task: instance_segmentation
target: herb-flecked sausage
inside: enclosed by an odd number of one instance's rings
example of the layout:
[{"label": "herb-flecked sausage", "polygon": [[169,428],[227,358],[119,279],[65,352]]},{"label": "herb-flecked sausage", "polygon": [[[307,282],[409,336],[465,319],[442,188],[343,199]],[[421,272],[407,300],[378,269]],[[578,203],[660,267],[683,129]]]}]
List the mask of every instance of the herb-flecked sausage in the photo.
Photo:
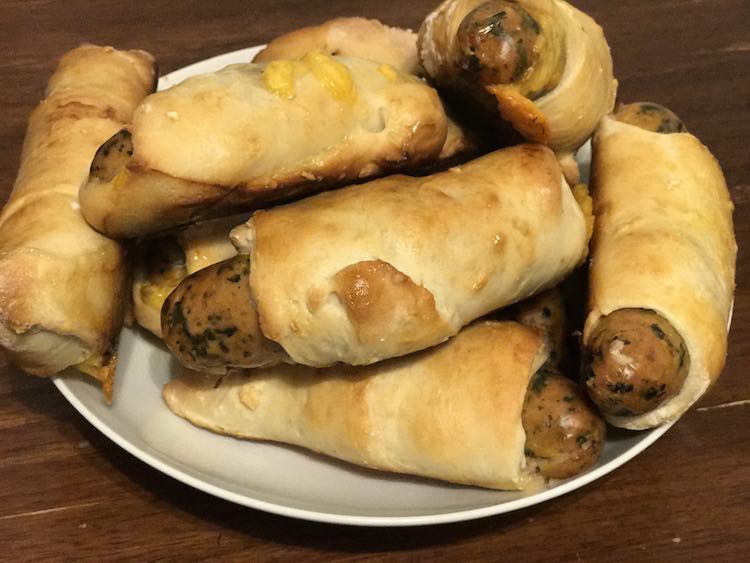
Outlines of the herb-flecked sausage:
[{"label": "herb-flecked sausage", "polygon": [[461,22],[456,37],[459,54],[459,66],[471,81],[486,86],[515,84],[521,94],[533,100],[554,88],[560,80],[565,60],[563,51],[550,45],[556,41],[546,36],[547,32],[535,16],[517,2],[502,0],[488,0],[470,11]]},{"label": "herb-flecked sausage", "polygon": [[645,130],[654,132],[667,134],[684,132],[688,131],[680,118],[669,109],[661,105],[649,102],[638,102],[620,106],[615,113],[615,118],[619,121],[640,127]]},{"label": "herb-flecked sausage", "polygon": [[258,367],[280,363],[286,356],[279,345],[265,338],[260,330],[256,311],[252,306],[248,279],[249,273],[249,258],[245,255],[239,255],[233,258],[198,271],[181,282],[166,300],[162,309],[162,332],[164,341],[182,364],[191,369],[224,373],[229,368],[237,366],[248,367]]},{"label": "herb-flecked sausage", "polygon": [[127,163],[130,159],[133,153],[132,135],[127,130],[123,129],[116,133],[102,145],[100,147],[95,154],[90,169],[90,175],[105,181],[111,181],[115,176]]},{"label": "herb-flecked sausage", "polygon": [[525,450],[528,461],[536,466],[544,477],[561,479],[576,475],[594,464],[601,454],[605,437],[605,424],[576,383],[550,367],[543,367],[533,377],[528,388],[522,415],[522,421],[526,436]]},{"label": "herb-flecked sausage", "polygon": [[521,6],[511,2],[494,0],[483,3],[468,14],[460,24],[457,39],[462,58],[461,63],[464,70],[474,75],[484,84],[507,84],[521,77],[536,59],[538,55],[534,48],[540,33],[539,25]]},{"label": "herb-flecked sausage", "polygon": [[584,353],[584,383],[591,398],[603,413],[619,416],[626,416],[643,414],[651,411],[679,392],[688,373],[690,361],[686,346],[681,336],[664,317],[651,310],[643,309],[620,309],[600,319],[592,333]]}]

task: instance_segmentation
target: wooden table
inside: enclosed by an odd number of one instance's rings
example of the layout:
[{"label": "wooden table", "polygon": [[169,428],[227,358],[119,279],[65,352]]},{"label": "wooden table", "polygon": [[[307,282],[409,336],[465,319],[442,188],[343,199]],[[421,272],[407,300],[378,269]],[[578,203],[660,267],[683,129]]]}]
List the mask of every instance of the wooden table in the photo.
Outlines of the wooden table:
[{"label": "wooden table", "polygon": [[[573,561],[632,561],[741,560],[750,552],[750,388],[745,377],[750,363],[750,272],[747,252],[750,247],[750,164],[747,133],[750,122],[750,3],[746,1],[622,0],[615,2],[580,0],[576,3],[604,26],[614,57],[622,100],[655,100],[670,106],[711,149],[722,164],[736,205],[736,230],[740,248],[733,325],[726,371],[711,392],[656,444],[622,468],[583,489],[538,506],[508,515],[451,525],[401,529],[352,528],[296,521],[237,506],[191,489],[140,462],[101,435],[70,406],[49,381],[25,376],[0,357],[0,557],[18,559],[57,558],[126,559],[241,558],[322,560],[364,558],[421,559],[489,559]],[[385,22],[415,28],[436,0],[411,0],[406,2],[306,1],[152,2],[5,0],[0,7],[1,101],[4,114],[0,128],[0,174],[4,201],[15,177],[28,114],[40,97],[60,54],[83,41],[145,49],[154,54],[165,73],[197,60],[267,41],[279,33],[341,15],[376,16]]]}]

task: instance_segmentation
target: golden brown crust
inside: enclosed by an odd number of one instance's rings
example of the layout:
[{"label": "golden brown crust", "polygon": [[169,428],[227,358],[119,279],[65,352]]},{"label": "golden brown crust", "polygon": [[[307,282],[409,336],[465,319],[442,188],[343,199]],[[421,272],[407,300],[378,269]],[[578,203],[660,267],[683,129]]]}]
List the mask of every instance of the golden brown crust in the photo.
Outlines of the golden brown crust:
[{"label": "golden brown crust", "polygon": [[521,95],[509,86],[503,85],[488,86],[486,90],[494,96],[497,104],[497,110],[503,119],[508,122],[528,141],[546,144],[550,142],[551,134],[548,119],[532,101]]},{"label": "golden brown crust", "polygon": [[328,54],[371,59],[384,63],[409,74],[420,74],[420,69],[416,49],[417,34],[410,30],[387,26],[377,20],[358,17],[342,17],[327,21],[319,25],[300,28],[275,38],[253,58],[253,62],[267,62],[280,59],[293,59],[300,58],[312,49],[320,49]]},{"label": "golden brown crust", "polygon": [[228,375],[218,382],[204,376],[184,375],[171,381],[162,392],[170,409],[197,425],[231,435],[293,444],[370,468],[429,477],[459,483],[499,489],[524,489],[537,483],[526,465],[521,415],[529,379],[544,360],[543,346],[536,331],[514,323],[481,323],[468,328],[444,345],[407,357],[360,368],[339,365],[323,371],[294,365],[254,370],[246,375]]},{"label": "golden brown crust", "polygon": [[[134,146],[133,158],[111,182],[94,177],[81,190],[82,212],[94,227],[117,238],[148,234],[187,222],[249,210],[263,204],[315,192],[401,168],[415,167],[435,159],[443,146],[447,128],[445,113],[436,92],[418,79],[392,69],[387,73],[371,60],[317,55],[306,61],[286,62],[300,67],[299,76],[293,72],[280,84],[292,93],[275,89],[271,78],[284,79],[284,65],[276,65],[277,74],[265,74],[266,64],[232,65],[216,73],[193,77],[166,91],[149,96],[136,111],[130,129]],[[332,72],[337,81],[327,82],[325,72]]]},{"label": "golden brown crust", "polygon": [[[524,81],[528,78],[526,74],[518,80],[506,84],[488,85],[467,76],[460,63],[461,55],[458,43],[459,29],[464,18],[486,0],[444,0],[424,21],[419,31],[418,50],[420,61],[429,75],[438,85],[471,97],[477,105],[490,115],[503,118],[528,140],[547,143],[556,153],[566,154],[575,151],[592,133],[600,118],[613,109],[617,84],[612,75],[612,60],[601,28],[588,16],[561,0],[520,0],[516,3],[532,16],[541,27],[539,68],[558,65],[561,58],[565,62],[562,74],[550,90],[526,91]],[[580,99],[585,99],[587,104],[581,105]]]},{"label": "golden brown crust", "polygon": [[141,50],[120,50],[88,44],[83,44],[62,55],[55,73],[50,79],[45,92],[45,99],[49,101],[54,100],[54,105],[60,110],[76,108],[86,108],[97,113],[99,117],[123,123],[129,122],[133,109],[146,94],[155,90],[157,77],[155,61],[149,53]]},{"label": "golden brown crust", "polygon": [[721,169],[706,147],[688,133],[663,134],[652,132],[606,117],[597,131],[594,141],[592,194],[596,219],[593,240],[589,311],[584,333],[584,345],[588,342],[600,318],[618,309],[639,308],[656,311],[670,323],[683,338],[690,357],[690,371],[680,393],[648,414],[631,417],[610,416],[608,420],[615,425],[638,429],[654,426],[677,418],[693,404],[719,376],[725,362],[729,314],[733,299],[736,249],[732,220],[733,208]]},{"label": "golden brown crust", "polygon": [[[339,361],[354,364],[365,364],[415,351],[427,343],[436,344],[450,337],[469,321],[556,283],[580,261],[585,251],[585,220],[562,176],[553,152],[539,145],[523,145],[489,154],[466,165],[424,178],[393,176],[359,186],[319,195],[296,203],[255,213],[247,224],[232,231],[234,243],[251,257],[251,288],[264,335],[280,344],[296,362],[323,367]],[[438,319],[417,325],[409,338],[384,334],[376,348],[359,340],[355,325],[338,295],[337,274],[353,265],[376,260],[385,263],[433,296]],[[406,292],[388,306],[376,307],[378,319],[370,321],[375,326],[392,327],[400,324],[403,303],[414,303],[414,294]],[[425,303],[419,307],[422,312],[430,309]]]},{"label": "golden brown crust", "polygon": [[419,349],[428,347],[440,337],[447,329],[436,309],[435,300],[431,293],[392,266],[380,260],[361,262],[345,267],[333,276],[334,291],[344,305],[348,317],[353,326],[357,338],[360,343],[375,347],[385,335],[406,342],[415,337],[413,345]]},{"label": "golden brown crust", "polygon": [[98,146],[122,126],[136,105],[154,84],[154,60],[143,51],[118,51],[108,47],[82,45],[64,55],[49,82],[46,97],[31,115],[21,158],[21,165],[12,194],[0,218],[0,340],[23,369],[38,375],[52,375],[72,365],[102,381],[105,390],[110,389],[114,370],[114,342],[120,327],[126,273],[124,251],[119,244],[100,235],[88,226],[79,212],[78,189],[87,176],[91,159]]},{"label": "golden brown crust", "polygon": [[[419,63],[417,55],[417,34],[410,30],[386,26],[378,21],[356,17],[352,18],[335,18],[317,26],[311,26],[292,31],[272,40],[267,47],[257,54],[252,62],[268,62],[281,59],[295,59],[301,57],[311,50],[318,49],[331,55],[340,55],[364,58],[383,63],[406,73],[423,76],[424,72]],[[479,154],[486,143],[478,133],[466,127],[447,112],[448,126],[445,142],[438,157],[438,167],[442,163],[456,159],[466,160],[470,155]],[[426,166],[434,166],[431,162]]]}]

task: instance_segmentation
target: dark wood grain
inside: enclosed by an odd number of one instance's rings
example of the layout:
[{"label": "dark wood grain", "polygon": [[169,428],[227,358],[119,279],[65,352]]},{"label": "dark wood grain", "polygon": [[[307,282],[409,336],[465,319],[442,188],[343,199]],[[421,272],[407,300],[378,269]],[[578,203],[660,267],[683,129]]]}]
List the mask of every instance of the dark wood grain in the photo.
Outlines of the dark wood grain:
[{"label": "dark wood grain", "polygon": [[[747,377],[750,360],[750,265],[750,155],[747,131],[750,120],[750,3],[746,1],[622,0],[615,2],[576,1],[603,25],[612,48],[622,101],[649,99],[669,105],[711,149],[724,168],[736,206],[735,220],[739,245],[738,284],[728,363],[721,379],[705,398],[656,444],[622,468],[577,492],[518,513],[451,525],[402,529],[350,528],[297,521],[239,507],[188,488],[131,457],[96,431],[66,402],[49,381],[22,375],[0,355],[0,541],[3,559],[67,558],[72,559],[305,559],[309,560],[390,559],[608,561],[740,561],[750,553],[750,388]],[[163,73],[223,52],[261,43],[282,32],[340,15],[364,15],[415,28],[436,0],[373,3],[350,0],[179,2],[152,2],[5,0],[0,5],[0,72],[3,118],[0,127],[0,202],[6,199],[15,176],[28,114],[37,102],[60,54],[83,41],[146,49],[155,55]]]}]

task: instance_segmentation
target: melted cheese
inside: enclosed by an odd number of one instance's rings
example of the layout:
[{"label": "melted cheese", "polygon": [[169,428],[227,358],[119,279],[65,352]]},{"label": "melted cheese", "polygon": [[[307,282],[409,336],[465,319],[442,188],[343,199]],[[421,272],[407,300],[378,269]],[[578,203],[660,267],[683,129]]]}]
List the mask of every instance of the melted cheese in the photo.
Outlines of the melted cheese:
[{"label": "melted cheese", "polygon": [[356,91],[351,74],[346,66],[332,57],[325,54],[320,51],[315,50],[309,52],[303,57],[303,61],[318,80],[335,99],[347,101],[352,101],[356,95]]},{"label": "melted cheese", "polygon": [[397,80],[398,76],[394,68],[387,64],[381,64],[377,69],[382,75],[386,77],[389,81],[394,82]]},{"label": "melted cheese", "polygon": [[148,280],[144,282],[140,289],[140,296],[142,301],[149,306],[161,311],[163,303],[176,286],[188,275],[185,266],[178,264],[167,269],[164,273],[152,274]]},{"label": "melted cheese", "polygon": [[278,96],[283,98],[290,99],[294,98],[295,94],[295,67],[296,61],[282,60],[278,60],[268,64],[263,73],[263,79],[265,87]]},{"label": "melted cheese", "polygon": [[584,214],[586,226],[587,240],[589,242],[592,236],[594,223],[593,206],[593,202],[586,184],[580,184],[576,185],[572,190],[573,196]]},{"label": "melted cheese", "polygon": [[[283,60],[273,61],[267,65],[263,72],[264,86],[277,96],[292,100],[296,94],[296,80],[310,72],[326,90],[337,100],[351,102],[356,98],[356,89],[349,69],[342,63],[318,50],[309,51],[301,60]],[[395,79],[396,72],[391,69]]]}]

